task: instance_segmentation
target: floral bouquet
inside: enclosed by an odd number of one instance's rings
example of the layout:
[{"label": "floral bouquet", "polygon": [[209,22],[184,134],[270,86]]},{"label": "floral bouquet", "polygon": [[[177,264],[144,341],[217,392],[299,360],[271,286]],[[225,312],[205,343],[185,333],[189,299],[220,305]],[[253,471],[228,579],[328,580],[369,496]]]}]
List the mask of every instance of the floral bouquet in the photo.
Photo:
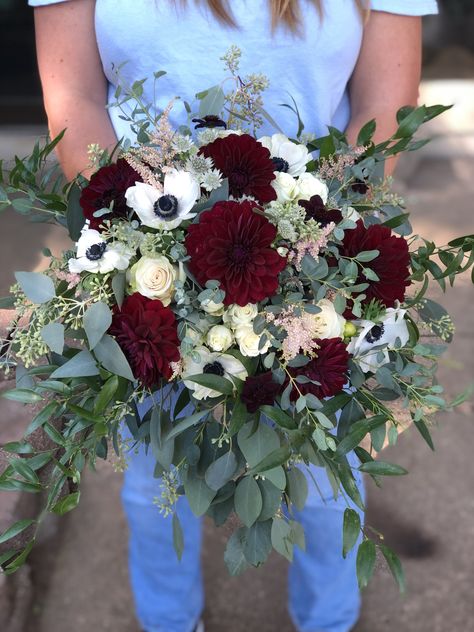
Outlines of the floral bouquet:
[{"label": "floral bouquet", "polygon": [[[412,139],[421,124],[444,111],[443,107],[405,108],[398,113],[398,130],[387,142],[373,144],[374,120],[362,127],[355,148],[333,127],[323,139],[306,135],[295,103],[289,103],[299,127],[295,139],[284,134],[263,108],[264,77],[238,75],[238,52],[234,49],[224,58],[236,88],[225,94],[221,84],[197,95],[198,110],[185,102],[190,124],[174,130],[168,118],[173,104],[160,113],[142,102],[142,81],[117,89],[116,101],[137,137],[137,144],[123,143],[110,155],[91,146],[94,175],[65,184],[46,160],[61,136],[17,163],[1,180],[0,203],[38,220],[55,221],[67,227],[76,249],[53,258],[45,273],[18,272],[11,294],[1,305],[15,309],[14,319],[2,349],[3,368],[16,371],[18,386],[3,396],[39,407],[22,441],[3,446],[12,456],[0,479],[0,488],[42,493],[44,507],[38,519],[20,520],[0,536],[3,543],[23,532],[29,534],[25,547],[5,550],[0,559],[6,573],[16,571],[31,550],[41,520],[48,511],[63,514],[78,505],[80,479],[85,466],[106,457],[111,446],[121,460],[140,441],[152,452],[163,492],[156,500],[160,512],[172,515],[176,553],[182,554],[183,536],[174,506],[184,493],[195,515],[209,514],[219,526],[236,514],[225,556],[231,574],[263,563],[272,549],[291,560],[294,545],[304,548],[304,534],[294,512],[304,507],[308,489],[307,464],[324,468],[335,492],[349,499],[344,516],[343,555],[358,544],[357,569],[361,587],[370,579],[379,547],[400,586],[404,579],[398,557],[379,540],[372,540],[355,507],[364,508],[348,455],[355,451],[358,469],[374,478],[407,473],[402,467],[375,459],[385,442],[396,443],[402,414],[408,416],[431,448],[430,416],[464,401],[466,394],[447,404],[436,380],[436,362],[453,336],[453,325],[445,309],[425,297],[431,277],[443,288],[474,263],[474,237],[460,237],[443,248],[413,234],[402,202],[383,177],[383,161],[399,152],[414,150],[425,142]],[[38,451],[30,437],[40,431],[49,437],[51,449]],[[256,132],[265,118],[277,127],[275,135],[259,137]]]}]

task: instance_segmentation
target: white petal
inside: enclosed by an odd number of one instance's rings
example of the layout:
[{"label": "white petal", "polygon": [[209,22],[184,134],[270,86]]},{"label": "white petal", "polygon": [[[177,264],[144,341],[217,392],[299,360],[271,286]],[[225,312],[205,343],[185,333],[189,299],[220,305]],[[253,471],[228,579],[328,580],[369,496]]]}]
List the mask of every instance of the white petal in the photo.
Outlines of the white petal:
[{"label": "white petal", "polygon": [[146,226],[155,227],[154,224],[157,218],[154,212],[154,204],[162,194],[159,190],[146,183],[138,182],[133,186],[128,188],[125,194],[127,205],[134,210],[139,217],[142,223]]}]

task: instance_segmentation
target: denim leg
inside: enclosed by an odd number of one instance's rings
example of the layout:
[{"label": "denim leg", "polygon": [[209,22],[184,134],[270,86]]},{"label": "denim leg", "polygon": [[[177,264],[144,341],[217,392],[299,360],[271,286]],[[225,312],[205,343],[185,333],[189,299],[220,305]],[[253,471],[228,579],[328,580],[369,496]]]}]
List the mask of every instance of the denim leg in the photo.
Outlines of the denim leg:
[{"label": "denim leg", "polygon": [[[309,495],[307,503],[302,512],[296,512],[295,518],[302,523],[306,538],[306,553],[295,547],[294,558],[289,571],[289,611],[299,632],[348,632],[355,624],[359,616],[360,606],[360,597],[356,574],[356,563],[357,545],[345,559],[342,556],[342,532],[344,511],[348,506],[344,497],[340,495],[335,500],[325,469],[320,467],[310,466],[311,472],[319,486],[318,492],[312,479],[308,476]],[[355,471],[356,480],[363,499],[365,494],[361,475]],[[351,454],[348,459],[355,468],[359,464],[356,455]],[[351,502],[350,506],[358,511],[363,520],[363,512]]]},{"label": "denim leg", "polygon": [[[150,449],[146,455],[143,444],[130,451],[121,496],[129,528],[129,575],[138,619],[145,632],[192,632],[201,614],[204,600],[200,562],[201,536],[201,521],[192,514],[186,498],[182,497],[178,500],[177,511],[184,534],[184,552],[180,562],[177,557],[173,544],[171,516],[164,518],[153,503],[153,498],[161,495],[160,480],[153,477],[155,462]],[[122,433],[127,437],[127,429]]]}]

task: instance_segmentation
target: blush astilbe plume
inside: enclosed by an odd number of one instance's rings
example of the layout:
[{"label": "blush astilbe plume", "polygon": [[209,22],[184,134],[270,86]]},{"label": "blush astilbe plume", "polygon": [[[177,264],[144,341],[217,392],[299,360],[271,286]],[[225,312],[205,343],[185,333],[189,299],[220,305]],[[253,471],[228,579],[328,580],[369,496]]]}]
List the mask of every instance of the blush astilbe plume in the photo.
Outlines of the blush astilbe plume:
[{"label": "blush astilbe plume", "polygon": [[218,280],[225,293],[225,304],[236,304],[242,306],[252,303],[256,303],[275,294],[278,289],[278,275],[285,267],[286,261],[272,246],[277,230],[264,216],[253,211],[254,204],[248,201],[240,203],[234,202],[218,202],[209,210],[202,213],[198,223],[190,225],[185,242],[186,249],[190,257],[189,268],[200,284],[204,285],[209,280]]}]

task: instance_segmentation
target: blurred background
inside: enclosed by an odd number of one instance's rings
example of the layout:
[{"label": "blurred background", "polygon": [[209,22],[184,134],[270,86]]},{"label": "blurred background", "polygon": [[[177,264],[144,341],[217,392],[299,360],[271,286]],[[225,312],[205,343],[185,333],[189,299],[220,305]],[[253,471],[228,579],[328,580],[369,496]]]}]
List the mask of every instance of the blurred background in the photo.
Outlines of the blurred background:
[{"label": "blurred background", "polygon": [[[472,402],[465,403],[454,413],[438,418],[433,431],[437,450],[434,455],[411,428],[402,436],[397,447],[387,449],[386,460],[398,462],[410,471],[410,476],[384,482],[383,492],[369,485],[368,523],[384,533],[387,541],[401,556],[408,579],[408,595],[401,597],[382,562],[378,565],[376,577],[364,594],[363,613],[355,632],[466,632],[474,629],[474,602],[471,595],[474,582],[474,430]],[[81,506],[61,521],[49,520],[26,567],[10,578],[0,574],[0,630],[7,632],[86,632],[138,632],[128,583],[126,527],[119,499],[121,476],[107,462],[85,476]],[[474,229],[474,0],[442,0],[440,16],[424,19],[425,61],[419,102],[454,104],[454,108],[422,131],[435,140],[421,151],[402,158],[396,178],[396,188],[405,197],[416,231],[441,243]],[[249,572],[239,579],[229,578],[223,563],[224,533],[207,524],[203,554],[208,600],[205,616],[207,632],[289,632],[293,629],[286,611],[286,562],[275,555],[262,571]],[[22,0],[0,0],[0,159],[10,162],[15,154],[27,154],[35,138],[46,131],[34,51],[33,14]],[[69,245],[64,230],[48,225],[29,223],[10,210],[0,217],[0,296],[7,295],[15,270],[40,270],[44,262],[40,251],[46,246],[55,252]],[[467,276],[443,297],[434,289],[431,296],[446,304],[457,326],[455,339],[441,366],[440,376],[450,398],[474,381],[473,288]],[[0,444],[20,437],[32,414],[28,408],[0,399]],[[0,493],[0,533],[18,517],[31,512],[31,499],[12,493]],[[8,314],[1,313],[1,325],[6,326]],[[0,389],[9,388],[9,381],[2,381]]]}]

